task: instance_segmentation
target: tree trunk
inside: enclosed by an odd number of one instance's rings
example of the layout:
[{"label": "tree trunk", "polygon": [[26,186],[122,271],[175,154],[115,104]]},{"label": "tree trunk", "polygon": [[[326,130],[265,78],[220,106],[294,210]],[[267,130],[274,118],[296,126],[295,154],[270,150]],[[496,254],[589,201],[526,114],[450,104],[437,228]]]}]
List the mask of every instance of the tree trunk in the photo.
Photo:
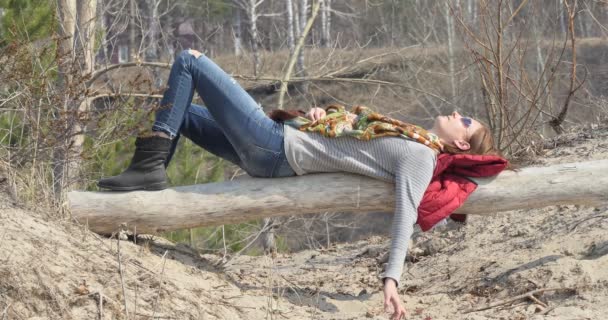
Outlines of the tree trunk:
[{"label": "tree trunk", "polygon": [[97,0],[79,0],[77,3],[77,26],[74,32],[76,36],[75,50],[80,56],[78,60],[80,67],[80,71],[85,74],[93,72],[95,54],[94,47],[95,43],[94,39],[95,33],[97,5]]},{"label": "tree trunk", "polygon": [[254,62],[254,66],[253,73],[255,77],[257,77],[259,70],[261,62],[260,56],[258,48],[258,41],[257,20],[258,16],[256,11],[258,3],[255,2],[259,0],[249,0],[248,11],[250,24],[251,44],[252,51]]},{"label": "tree trunk", "polygon": [[76,181],[80,165],[80,157],[84,142],[83,125],[80,121],[80,115],[88,109],[89,100],[70,95],[70,92],[78,91],[85,92],[87,88],[81,86],[72,88],[74,75],[79,77],[92,73],[94,61],[94,43],[97,0],[57,0],[58,23],[60,39],[57,49],[58,53],[58,87],[61,92],[65,92],[62,112],[56,112],[55,119],[61,129],[56,132],[58,144],[53,152],[53,187],[56,200],[61,201],[65,189]]},{"label": "tree trunk", "polygon": [[68,173],[67,161],[68,157],[67,137],[64,135],[70,130],[66,120],[61,118],[61,114],[67,115],[69,108],[70,97],[67,90],[71,83],[71,72],[70,67],[73,60],[73,54],[74,32],[76,24],[76,0],[57,0],[57,16],[59,20],[58,29],[59,40],[57,48],[58,54],[58,92],[66,92],[63,102],[62,110],[57,112],[54,119],[58,121],[60,130],[56,131],[58,145],[53,151],[53,159],[52,163],[53,175],[53,189],[56,200],[60,201],[62,196],[63,190],[66,184]]},{"label": "tree trunk", "polygon": [[[298,177],[266,179],[258,178],[236,181],[179,187],[158,191],[114,192],[69,192],[68,198],[72,216],[92,230],[102,234],[114,233],[123,224],[130,229],[136,227],[138,233],[152,233],[189,228],[242,222],[267,217],[309,213],[336,212],[362,213],[384,211],[391,212],[394,208],[394,185],[359,175],[335,173],[331,174],[312,174]],[[473,178],[479,186],[457,213],[474,214],[493,214],[497,212],[519,209],[530,209],[563,204],[578,204],[594,206],[602,206],[608,204],[608,159],[577,163],[525,168],[517,172],[504,172],[494,178]]]},{"label": "tree trunk", "polygon": [[558,17],[560,24],[561,30],[561,34],[565,35],[567,32],[566,25],[565,10],[564,0],[558,0],[558,9],[559,17]]},{"label": "tree trunk", "polygon": [[234,16],[233,31],[234,41],[234,52],[235,56],[239,56],[241,55],[242,47],[242,27],[241,12],[240,8],[236,7],[237,8],[234,8],[235,13]]},{"label": "tree trunk", "polygon": [[329,38],[330,40],[329,26],[330,12],[331,0],[323,0],[321,10],[321,46],[326,48],[330,46],[329,43],[330,43]]},{"label": "tree trunk", "polygon": [[[293,12],[293,25],[295,37],[297,39],[301,38],[300,37],[300,8],[298,4],[298,2],[292,2],[292,0],[288,0],[293,3],[292,4]],[[297,1],[299,0],[294,0]]]},{"label": "tree trunk", "polygon": [[151,28],[148,32],[149,34],[146,45],[147,45],[146,56],[146,61],[158,61],[159,55],[159,46],[160,24],[159,18],[158,7],[160,3],[160,0],[148,0],[146,1],[148,20],[148,28]]},{"label": "tree trunk", "polygon": [[448,47],[448,63],[450,79],[451,97],[452,102],[456,97],[456,89],[454,63],[454,51],[453,46],[454,36],[453,27],[454,29],[453,23],[453,19],[450,8],[450,3],[446,1],[445,6],[445,16],[447,29]]},{"label": "tree trunk", "polygon": [[326,47],[331,47],[331,6],[332,0],[325,0],[326,18],[326,25],[325,32],[326,32],[325,36],[327,43]]},{"label": "tree trunk", "polygon": [[136,24],[137,8],[136,0],[129,0],[129,41],[128,45],[129,49],[129,54],[128,61],[133,61],[139,54],[136,44],[137,40],[137,28]]},{"label": "tree trunk", "polygon": [[287,18],[287,34],[288,46],[290,54],[290,57],[293,53],[295,48],[294,27],[294,21],[293,4],[292,0],[286,0]]},{"label": "tree trunk", "polygon": [[99,19],[97,20],[97,24],[96,28],[100,30],[106,30],[105,34],[100,40],[100,46],[98,54],[101,56],[100,63],[103,64],[109,64],[111,63],[109,55],[108,48],[107,38],[109,30],[111,26],[108,22],[108,17],[104,13],[107,9],[105,6],[107,0],[98,0],[97,6],[97,10],[96,14]]},{"label": "tree trunk", "polygon": [[[300,0],[299,17],[299,27],[298,25],[299,30],[298,34],[301,36],[304,31],[305,27],[307,23],[307,14],[308,0]],[[304,50],[303,48],[299,51],[296,66],[296,76],[302,77],[306,76],[306,73],[304,65]]]}]

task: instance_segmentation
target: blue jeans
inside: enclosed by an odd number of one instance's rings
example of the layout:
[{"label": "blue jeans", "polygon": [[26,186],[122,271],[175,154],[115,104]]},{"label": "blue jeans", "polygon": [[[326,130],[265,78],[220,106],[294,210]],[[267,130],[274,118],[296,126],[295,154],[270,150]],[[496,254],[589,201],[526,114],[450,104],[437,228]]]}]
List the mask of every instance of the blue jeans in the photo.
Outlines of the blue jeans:
[{"label": "blue jeans", "polygon": [[[211,153],[237,165],[253,177],[278,177],[295,176],[296,174],[287,162],[283,144],[284,139],[283,124],[271,120],[253,99],[237,82],[206,56],[202,55],[197,58],[186,50],[178,56],[172,66],[168,82],[168,88],[165,92],[153,126],[152,130],[165,132],[174,140],[167,164],[173,154],[181,134]],[[204,102],[205,106],[191,104],[195,89]]]}]

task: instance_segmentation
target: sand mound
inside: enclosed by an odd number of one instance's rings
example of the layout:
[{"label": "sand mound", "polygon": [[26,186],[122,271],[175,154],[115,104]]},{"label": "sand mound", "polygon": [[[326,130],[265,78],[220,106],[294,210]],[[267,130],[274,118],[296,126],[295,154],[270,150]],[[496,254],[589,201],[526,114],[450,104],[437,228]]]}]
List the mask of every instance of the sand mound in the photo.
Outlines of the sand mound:
[{"label": "sand mound", "polygon": [[[321,251],[310,251],[261,257],[242,256],[233,259],[228,267],[215,267],[220,257],[212,255],[201,255],[186,246],[172,244],[160,238],[141,237],[136,242],[102,238],[71,222],[51,217],[46,213],[18,206],[4,192],[0,197],[0,319],[334,319],[387,318],[382,309],[382,292],[377,278],[389,243],[388,238],[376,237],[354,243],[337,245]],[[555,206],[537,210],[522,210],[487,216],[473,216],[465,226],[449,225],[441,230],[417,235],[403,277],[401,292],[411,319],[605,319],[608,309],[608,213],[607,207]],[[547,154],[538,162],[547,164],[608,158],[608,127],[583,130],[561,136],[547,143]],[[555,288],[560,290],[541,292],[530,298],[523,298],[482,311],[465,312],[491,303],[505,301],[534,290]]]}]

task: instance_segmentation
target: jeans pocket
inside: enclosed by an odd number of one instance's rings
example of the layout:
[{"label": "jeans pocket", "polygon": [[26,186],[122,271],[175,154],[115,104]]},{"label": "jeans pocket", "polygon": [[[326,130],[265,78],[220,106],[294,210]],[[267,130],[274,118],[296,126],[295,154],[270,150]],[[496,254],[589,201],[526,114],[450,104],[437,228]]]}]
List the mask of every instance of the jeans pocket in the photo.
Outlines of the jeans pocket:
[{"label": "jeans pocket", "polygon": [[246,156],[246,160],[244,161],[245,167],[244,169],[246,170],[248,174],[254,177],[263,177],[267,178],[271,177],[281,157],[281,152],[279,152],[272,150],[253,144]]}]

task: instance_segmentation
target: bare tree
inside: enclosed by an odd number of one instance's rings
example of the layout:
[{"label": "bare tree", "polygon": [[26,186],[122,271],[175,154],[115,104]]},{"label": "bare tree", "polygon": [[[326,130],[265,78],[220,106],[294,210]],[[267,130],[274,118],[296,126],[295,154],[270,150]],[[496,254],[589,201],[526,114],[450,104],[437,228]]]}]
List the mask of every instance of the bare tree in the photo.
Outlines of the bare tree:
[{"label": "bare tree", "polygon": [[[473,57],[478,71],[485,103],[487,118],[496,135],[498,147],[509,154],[528,149],[535,134],[536,123],[541,116],[551,119],[550,124],[558,133],[564,120],[572,97],[582,84],[576,78],[576,53],[574,32],[575,18],[573,4],[567,0],[563,2],[569,29],[560,48],[555,42],[546,42],[541,46],[546,47],[547,55],[543,56],[540,49],[536,49],[536,59],[539,73],[533,72],[526,64],[528,52],[535,52],[528,48],[529,42],[523,40],[531,32],[538,32],[534,26],[530,28],[524,19],[519,19],[520,15],[537,15],[544,10],[542,6],[535,7],[529,5],[528,1],[521,1],[516,8],[509,8],[507,1],[501,0],[494,3],[485,3],[480,8],[480,29],[476,32],[468,27],[461,15],[456,16],[460,25],[467,36],[465,43]],[[561,67],[565,64],[564,55],[570,42],[571,55],[568,93],[559,114],[555,116],[551,110],[552,98],[551,93]],[[512,35],[508,41],[505,36],[506,32]],[[512,22],[517,19],[517,23]]]},{"label": "bare tree", "polygon": [[129,25],[129,55],[128,60],[135,59],[138,55],[135,44],[137,43],[137,30],[136,17],[138,17],[138,12],[137,7],[136,0],[129,0],[129,19],[128,17]]},{"label": "bare tree", "polygon": [[[60,91],[64,93],[62,110],[56,112],[55,117],[58,125],[55,129],[59,144],[53,153],[53,185],[56,199],[60,201],[63,196],[65,188],[74,182],[75,178],[78,174],[84,139],[83,132],[83,124],[80,117],[89,107],[90,101],[78,93],[68,89],[93,70],[94,45],[95,41],[96,10],[97,0],[57,0],[58,31],[60,38],[57,48],[59,60],[59,69],[58,86]],[[80,86],[79,89],[85,92],[87,88]]]},{"label": "bare tree", "polygon": [[294,19],[293,4],[292,0],[286,0],[285,2],[286,6],[287,18],[287,41],[290,54],[290,55],[293,54],[295,46],[294,29]]},{"label": "bare tree", "polygon": [[[304,32],[305,27],[307,22],[308,4],[308,0],[300,0],[299,3],[300,4],[299,9],[299,16],[298,35],[301,36]],[[300,50],[298,53],[296,65],[296,76],[306,76],[306,72],[304,64],[304,50]]]},{"label": "bare tree", "polygon": [[251,49],[253,57],[253,73],[256,78],[258,75],[261,63],[260,53],[258,47],[259,40],[258,29],[257,25],[260,14],[258,11],[258,7],[263,4],[265,0],[234,0],[236,5],[242,9],[246,12],[249,24],[249,32],[251,39]]},{"label": "bare tree", "polygon": [[151,61],[158,61],[159,57],[159,41],[160,29],[159,10],[160,0],[146,0],[146,9],[148,29],[145,43],[146,47],[146,60]]},{"label": "bare tree", "polygon": [[331,11],[331,0],[323,0],[322,4],[321,13],[321,47],[330,47],[330,43]]},{"label": "bare tree", "polygon": [[451,94],[451,99],[455,99],[456,95],[455,70],[454,65],[454,34],[453,29],[454,29],[452,16],[449,2],[446,1],[445,6],[445,15],[447,31],[448,53],[448,62],[450,82]]},{"label": "bare tree", "polygon": [[234,40],[234,53],[236,56],[240,56],[242,49],[242,25],[241,12],[240,8],[234,8],[234,17],[232,29]]}]

